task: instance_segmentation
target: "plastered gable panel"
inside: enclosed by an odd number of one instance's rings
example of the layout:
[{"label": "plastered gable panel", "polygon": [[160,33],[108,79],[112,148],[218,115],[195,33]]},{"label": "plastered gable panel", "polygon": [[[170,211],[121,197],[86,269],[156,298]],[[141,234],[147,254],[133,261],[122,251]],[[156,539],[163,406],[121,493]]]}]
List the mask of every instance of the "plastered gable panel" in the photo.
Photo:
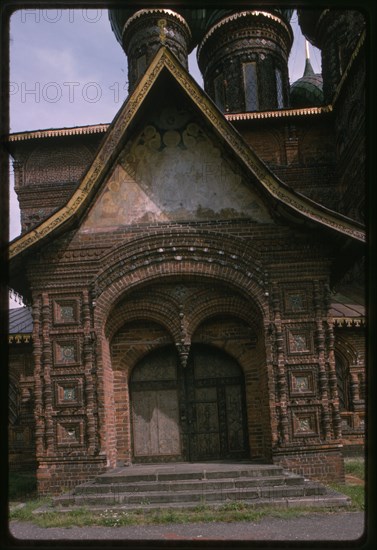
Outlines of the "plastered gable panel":
[{"label": "plastered gable panel", "polygon": [[140,223],[175,221],[195,221],[209,219],[250,219],[256,222],[269,224],[273,222],[263,202],[252,188],[252,184],[245,179],[235,165],[205,128],[190,112],[172,106],[163,108],[134,136],[130,139],[118,158],[118,162],[104,185],[99,198],[91,210],[81,229],[86,232],[94,228],[112,229],[118,227]]}]

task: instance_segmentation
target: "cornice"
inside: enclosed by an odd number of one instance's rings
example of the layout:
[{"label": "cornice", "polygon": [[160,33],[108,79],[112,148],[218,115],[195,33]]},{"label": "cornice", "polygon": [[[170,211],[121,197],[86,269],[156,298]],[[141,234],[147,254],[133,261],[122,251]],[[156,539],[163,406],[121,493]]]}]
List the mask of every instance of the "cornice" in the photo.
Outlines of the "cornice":
[{"label": "cornice", "polygon": [[[12,142],[24,141],[28,140],[81,135],[87,135],[101,133],[105,134],[111,124],[103,123],[101,124],[84,126],[82,127],[68,127],[20,132],[9,134],[7,141]],[[250,120],[270,118],[281,118],[303,116],[316,116],[332,112],[333,110],[332,105],[327,106],[292,109],[284,109],[267,111],[263,111],[239,113],[224,113],[225,118],[230,121],[237,120]]]},{"label": "cornice", "polygon": [[78,127],[62,128],[38,130],[27,132],[14,133],[10,134],[8,138],[8,142],[14,142],[35,139],[39,139],[43,138],[67,136],[82,135],[86,135],[100,133],[105,133],[110,125],[108,124],[98,124],[96,125],[91,125]]},{"label": "cornice", "polygon": [[305,116],[317,116],[333,112],[332,104],[327,106],[315,107],[300,108],[294,109],[286,109],[266,111],[260,111],[240,113],[231,113],[225,114],[225,118],[229,121],[240,120],[253,120],[257,119],[280,118],[294,117]]},{"label": "cornice", "polygon": [[343,317],[332,317],[333,325],[336,327],[342,328],[346,328],[365,327],[366,325],[366,321],[364,317],[345,317],[341,316]]},{"label": "cornice", "polygon": [[8,337],[8,343],[11,344],[28,344],[30,343],[32,339],[32,335],[30,334],[19,333],[15,334],[9,334]]}]

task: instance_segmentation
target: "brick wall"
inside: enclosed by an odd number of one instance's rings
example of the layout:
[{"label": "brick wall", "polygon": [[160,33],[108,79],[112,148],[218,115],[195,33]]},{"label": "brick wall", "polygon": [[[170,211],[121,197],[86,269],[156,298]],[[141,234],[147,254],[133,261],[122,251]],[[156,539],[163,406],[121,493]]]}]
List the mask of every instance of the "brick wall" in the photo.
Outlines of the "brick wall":
[{"label": "brick wall", "polygon": [[311,119],[297,117],[289,123],[282,121],[272,123],[268,120],[242,121],[234,121],[233,123],[242,134],[246,141],[277,176],[294,189],[314,200],[334,210],[338,209],[340,197],[339,176],[336,170],[336,153],[334,135],[334,122],[329,115],[322,115]]},{"label": "brick wall", "polygon": [[88,135],[41,138],[15,142],[10,145],[11,153],[14,159],[15,187],[20,206],[22,232],[29,230],[48,217],[55,210],[65,204],[92,161],[102,135],[98,134]]},{"label": "brick wall", "polygon": [[339,483],[344,483],[345,477],[343,456],[341,452],[332,451],[326,452],[325,448],[317,452],[311,452],[299,451],[295,453],[291,453],[287,456],[281,455],[274,456],[274,463],[278,464],[284,468],[297,474],[303,475],[307,478],[324,482]]},{"label": "brick wall", "polygon": [[46,461],[42,457],[39,461],[37,473],[38,494],[41,496],[48,495],[58,495],[65,491],[73,489],[78,484],[83,483],[92,479],[106,471],[106,458],[100,457],[95,460],[86,460],[83,456],[79,461],[72,459],[59,457],[58,459]]},{"label": "brick wall", "polygon": [[[333,365],[326,343],[326,287],[330,263],[314,242],[302,235],[294,238],[291,230],[241,221],[141,225],[111,233],[68,233],[36,255],[28,268],[34,291],[34,341],[37,426],[37,453],[40,464],[39,482],[42,492],[59,483],[59,478],[73,466],[71,484],[90,477],[90,463],[97,473],[99,459],[102,466],[112,467],[132,461],[132,442],[128,382],[133,368],[147,353],[165,344],[182,345],[212,343],[235,359],[244,371],[250,453],[254,458],[269,462],[277,454],[296,455],[302,448],[329,449],[340,444],[332,372],[326,364]],[[70,465],[59,467],[68,451],[71,457]],[[302,383],[305,391],[296,389]]]}]

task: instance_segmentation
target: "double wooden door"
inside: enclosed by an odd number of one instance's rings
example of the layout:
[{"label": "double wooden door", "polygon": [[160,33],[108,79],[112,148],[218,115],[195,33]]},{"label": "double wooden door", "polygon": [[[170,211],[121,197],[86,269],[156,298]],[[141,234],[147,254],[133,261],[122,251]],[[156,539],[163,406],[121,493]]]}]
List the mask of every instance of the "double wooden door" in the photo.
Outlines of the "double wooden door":
[{"label": "double wooden door", "polygon": [[236,361],[222,351],[208,346],[194,345],[191,350],[187,367],[182,368],[174,348],[170,347],[152,353],[145,358],[135,367],[130,380],[132,419],[133,453],[135,462],[160,462],[186,460],[196,461],[246,457],[248,453],[245,405],[244,379],[242,371]]}]

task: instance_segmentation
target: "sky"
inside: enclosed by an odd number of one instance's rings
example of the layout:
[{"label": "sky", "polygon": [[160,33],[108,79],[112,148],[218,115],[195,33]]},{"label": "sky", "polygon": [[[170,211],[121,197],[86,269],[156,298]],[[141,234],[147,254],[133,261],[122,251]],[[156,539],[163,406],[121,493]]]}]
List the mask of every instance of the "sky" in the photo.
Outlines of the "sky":
[{"label": "sky", "polygon": [[[36,9],[28,8],[13,12],[10,23],[10,133],[42,129],[77,126],[111,122],[128,94],[126,56],[111,29],[107,10],[71,9]],[[303,76],[305,61],[305,40],[298,28],[296,11],[291,21],[295,37],[289,60],[290,83]],[[20,235],[20,218],[17,198],[12,187],[10,197],[10,240]],[[196,50],[189,56],[189,71],[202,86],[202,79],[196,63]],[[310,45],[310,58],[315,72],[321,72],[320,51]],[[11,188],[13,181],[13,169],[11,168]]]}]

